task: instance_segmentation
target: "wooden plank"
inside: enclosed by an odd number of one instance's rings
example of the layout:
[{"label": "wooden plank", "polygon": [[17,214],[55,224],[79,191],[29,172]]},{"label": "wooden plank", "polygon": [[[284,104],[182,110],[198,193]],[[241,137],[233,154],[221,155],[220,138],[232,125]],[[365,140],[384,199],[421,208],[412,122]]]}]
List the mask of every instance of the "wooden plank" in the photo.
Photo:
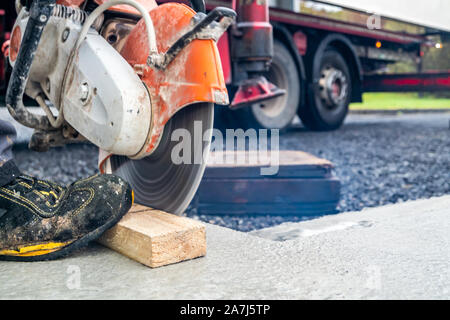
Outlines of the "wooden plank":
[{"label": "wooden plank", "polygon": [[206,234],[205,227],[201,222],[145,207],[140,205],[134,205],[130,211],[116,226],[106,232],[98,241],[103,245],[145,265],[153,268],[201,257],[206,255]]}]

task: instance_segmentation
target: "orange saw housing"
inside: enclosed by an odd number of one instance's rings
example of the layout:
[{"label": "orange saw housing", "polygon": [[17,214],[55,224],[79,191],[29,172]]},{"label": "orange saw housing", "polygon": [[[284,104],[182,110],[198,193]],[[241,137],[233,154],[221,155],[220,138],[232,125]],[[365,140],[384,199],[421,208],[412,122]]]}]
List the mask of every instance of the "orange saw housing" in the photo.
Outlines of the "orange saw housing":
[{"label": "orange saw housing", "polygon": [[[150,154],[156,147],[165,125],[170,118],[178,111],[185,106],[196,103],[207,102],[228,105],[228,96],[223,74],[220,56],[214,40],[195,40],[186,46],[164,70],[160,70],[148,67],[146,63],[149,51],[144,21],[142,19],[130,33],[120,53],[130,64],[136,70],[143,68],[141,79],[146,85],[150,94],[152,106],[152,127],[150,135],[143,153]],[[154,25],[159,53],[165,53],[174,42],[192,28],[192,22],[196,12],[184,4],[176,3],[166,3],[155,8],[149,12]]]},{"label": "orange saw housing", "polygon": [[[162,70],[147,66],[149,51],[145,24],[142,18],[131,31],[126,40],[120,52],[124,58],[135,70],[147,87],[150,97],[152,110],[151,129],[145,145],[135,158],[142,158],[152,153],[157,147],[165,125],[176,112],[189,105],[206,102],[224,105],[229,105],[228,96],[219,53],[215,41],[211,39],[196,39],[189,43],[173,60],[166,68]],[[158,6],[154,0],[136,0],[148,10],[154,26],[159,53],[164,53],[181,37],[193,28],[193,18],[197,13],[187,5],[179,3],[166,3]],[[110,8],[111,12],[120,12],[140,16],[139,12],[133,7],[126,5],[117,5]],[[57,3],[67,6],[80,7],[84,0],[58,0]],[[112,155],[100,151],[99,166],[102,171],[105,161]],[[94,0],[99,6],[108,0]]]}]

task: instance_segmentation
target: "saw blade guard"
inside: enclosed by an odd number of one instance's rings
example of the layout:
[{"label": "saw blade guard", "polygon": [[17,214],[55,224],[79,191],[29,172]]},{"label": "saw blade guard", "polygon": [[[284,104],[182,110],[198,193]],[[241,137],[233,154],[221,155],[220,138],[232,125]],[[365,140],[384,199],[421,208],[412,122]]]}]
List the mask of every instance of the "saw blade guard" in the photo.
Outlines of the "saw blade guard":
[{"label": "saw blade guard", "polygon": [[152,128],[144,148],[133,158],[138,159],[148,156],[156,149],[165,125],[179,110],[187,106],[202,103],[214,103],[228,106],[228,95],[224,79],[220,57],[216,44],[218,39],[228,27],[234,19],[234,11],[224,8],[217,8],[207,15],[196,12],[188,6],[178,3],[165,3],[149,12],[155,29],[157,48],[161,59],[153,62],[149,61],[147,36],[145,32],[145,23],[141,19],[130,33],[120,53],[135,70],[141,70],[141,78],[147,87],[150,94],[152,109]]}]

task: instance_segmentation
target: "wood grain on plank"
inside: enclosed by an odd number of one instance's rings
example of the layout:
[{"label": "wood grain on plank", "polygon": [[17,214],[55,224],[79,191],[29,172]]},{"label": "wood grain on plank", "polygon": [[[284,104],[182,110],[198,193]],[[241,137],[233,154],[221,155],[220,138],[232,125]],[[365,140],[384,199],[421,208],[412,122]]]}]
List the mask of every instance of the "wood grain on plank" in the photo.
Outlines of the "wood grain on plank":
[{"label": "wood grain on plank", "polygon": [[105,233],[99,240],[100,243],[124,255],[145,265],[153,268],[192,259],[206,255],[206,235],[205,226],[201,223],[194,220],[145,207],[140,205],[134,205],[131,209],[117,225]]}]

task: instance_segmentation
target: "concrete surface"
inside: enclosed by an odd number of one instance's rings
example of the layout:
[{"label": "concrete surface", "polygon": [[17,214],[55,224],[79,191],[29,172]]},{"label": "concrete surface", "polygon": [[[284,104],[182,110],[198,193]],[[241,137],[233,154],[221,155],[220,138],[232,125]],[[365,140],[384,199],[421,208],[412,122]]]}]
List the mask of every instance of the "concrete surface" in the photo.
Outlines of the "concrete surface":
[{"label": "concrete surface", "polygon": [[348,213],[295,224],[288,224],[247,234],[211,225],[207,225],[208,251],[207,257],[157,269],[150,269],[96,244],[66,259],[51,262],[29,263],[0,262],[0,299],[117,299],[356,299],[450,299],[450,196],[411,202],[368,210],[356,213]]}]

